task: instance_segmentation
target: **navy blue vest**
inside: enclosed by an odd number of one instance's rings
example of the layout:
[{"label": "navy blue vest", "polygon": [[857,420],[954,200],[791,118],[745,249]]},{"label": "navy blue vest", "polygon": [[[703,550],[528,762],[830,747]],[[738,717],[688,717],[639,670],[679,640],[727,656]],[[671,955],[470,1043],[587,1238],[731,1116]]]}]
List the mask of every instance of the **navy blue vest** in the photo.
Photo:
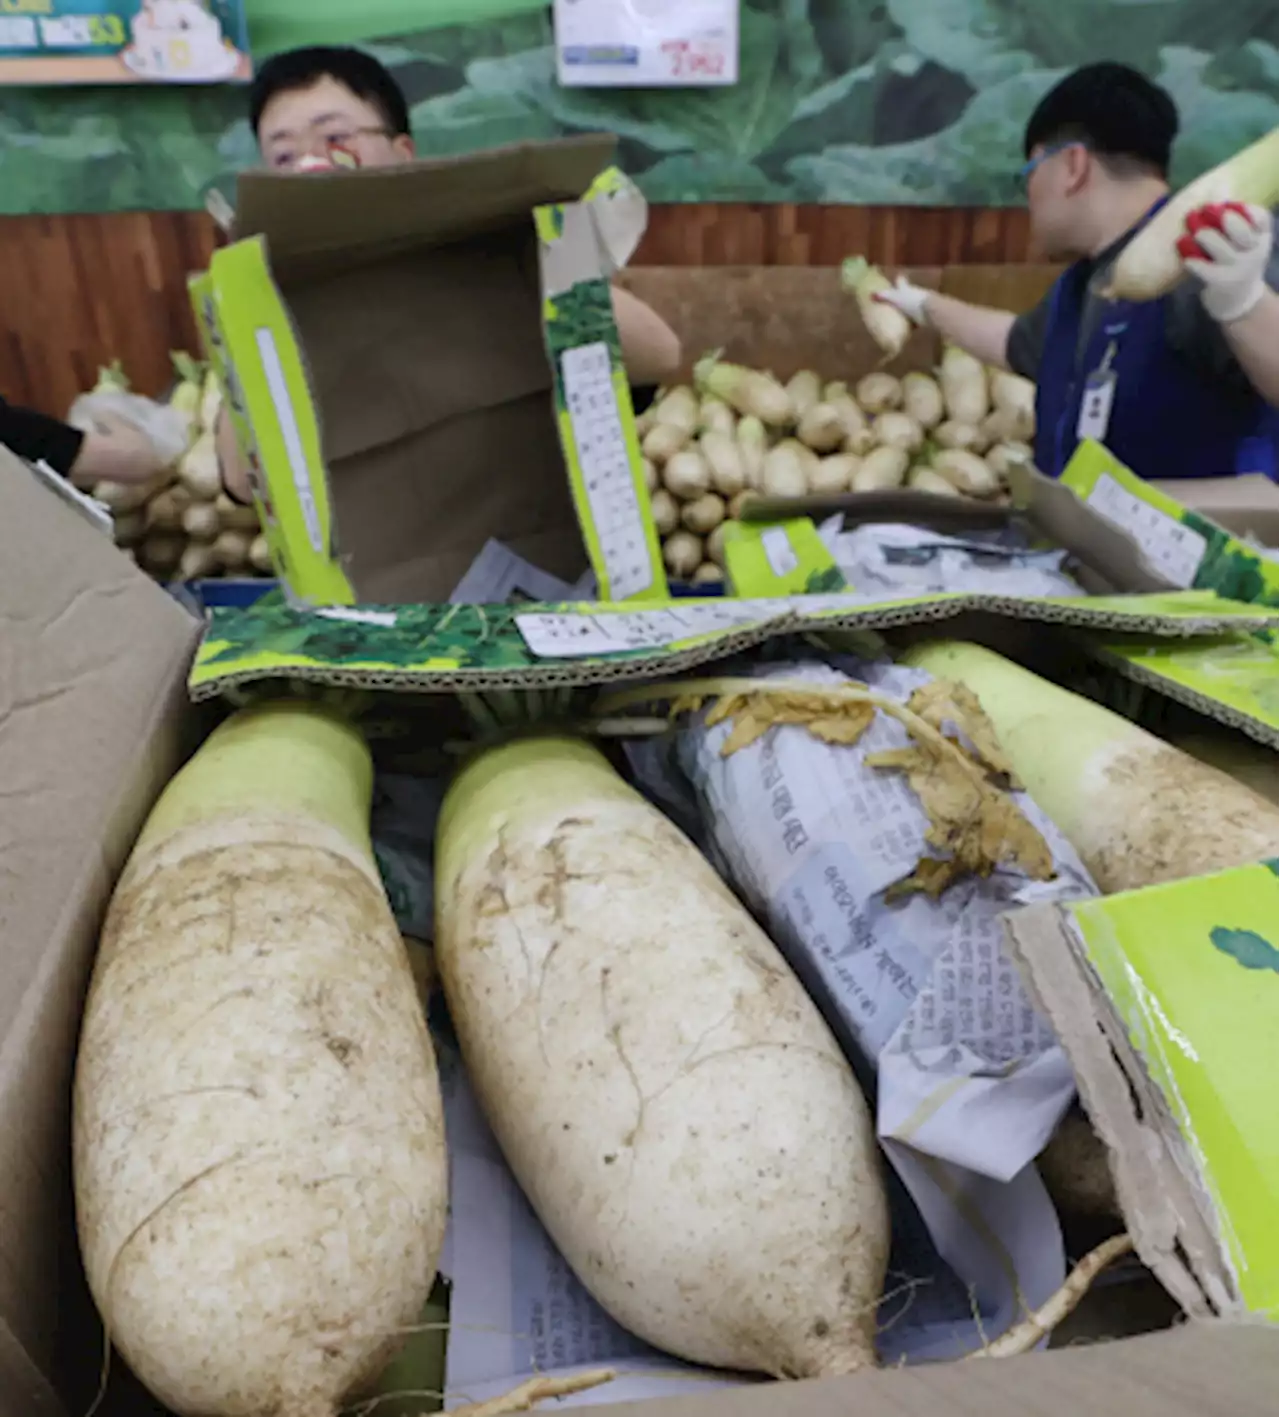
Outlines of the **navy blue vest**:
[{"label": "navy blue vest", "polygon": [[1060,476],[1078,443],[1077,428],[1088,377],[1102,367],[1109,349],[1116,382],[1108,426],[1101,440],[1119,461],[1143,478],[1216,477],[1260,472],[1277,481],[1278,413],[1261,398],[1213,386],[1168,346],[1165,336],[1166,300],[1108,303],[1084,347],[1080,343],[1081,323],[1092,262],[1080,262],[1064,272],[1050,292],[1050,310],[1037,380],[1035,455],[1038,468],[1048,476]]}]

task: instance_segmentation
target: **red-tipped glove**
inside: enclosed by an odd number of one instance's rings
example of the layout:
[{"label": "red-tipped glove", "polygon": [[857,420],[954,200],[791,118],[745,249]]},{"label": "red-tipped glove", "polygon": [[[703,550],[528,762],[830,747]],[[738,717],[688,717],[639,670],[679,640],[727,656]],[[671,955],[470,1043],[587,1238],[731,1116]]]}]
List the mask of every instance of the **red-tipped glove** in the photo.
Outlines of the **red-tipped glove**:
[{"label": "red-tipped glove", "polygon": [[1272,215],[1263,208],[1235,202],[1209,204],[1192,211],[1185,220],[1185,233],[1176,244],[1185,266],[1202,284],[1201,300],[1207,312],[1218,323],[1229,323],[1249,314],[1266,290],[1265,274],[1274,239]]}]

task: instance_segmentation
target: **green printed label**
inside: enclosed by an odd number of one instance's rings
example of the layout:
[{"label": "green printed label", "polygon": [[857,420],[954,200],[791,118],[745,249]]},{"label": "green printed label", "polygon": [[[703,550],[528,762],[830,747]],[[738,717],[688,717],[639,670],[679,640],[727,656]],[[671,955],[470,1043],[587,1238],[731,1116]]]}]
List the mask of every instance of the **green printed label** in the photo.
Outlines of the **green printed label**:
[{"label": "green printed label", "polygon": [[773,523],[745,523],[734,521],[726,524],[724,541],[726,573],[735,596],[752,599],[796,595],[833,593],[849,589],[848,584],[810,518],[801,517]]}]

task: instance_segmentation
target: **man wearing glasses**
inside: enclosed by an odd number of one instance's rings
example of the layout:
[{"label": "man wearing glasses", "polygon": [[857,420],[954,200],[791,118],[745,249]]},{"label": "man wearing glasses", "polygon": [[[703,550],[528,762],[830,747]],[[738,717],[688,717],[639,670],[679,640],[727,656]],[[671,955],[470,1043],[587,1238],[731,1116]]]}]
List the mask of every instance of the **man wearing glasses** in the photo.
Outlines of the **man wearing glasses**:
[{"label": "man wearing glasses", "polygon": [[[415,155],[406,99],[392,75],[374,57],[352,47],[311,47],[281,53],[264,62],[255,77],[250,96],[250,120],[266,165],[283,173],[344,167],[384,167],[412,161]],[[626,371],[638,395],[668,381],[679,369],[683,353],[677,336],[655,311],[624,289],[613,289],[614,309]],[[218,429],[218,453],[225,487],[233,498],[247,503],[252,498],[248,473],[240,458],[230,420],[224,415]]]},{"label": "man wearing glasses", "polygon": [[1100,62],[1072,72],[1044,97],[1029,120],[1024,139],[1026,188],[1034,242],[1051,261],[1071,263],[1042,302],[1023,316],[970,304],[902,282],[880,297],[989,364],[1010,368],[1037,383],[1036,465],[1048,475],[1059,476],[1081,438],[1098,439],[1138,475],[1151,478],[1262,473],[1277,479],[1277,266],[1274,217],[1260,208],[1227,201],[1191,214],[1179,247],[1188,277],[1158,302],[1107,302],[1099,293],[1119,252],[1169,198],[1167,171],[1179,117],[1167,92],[1126,65]]}]

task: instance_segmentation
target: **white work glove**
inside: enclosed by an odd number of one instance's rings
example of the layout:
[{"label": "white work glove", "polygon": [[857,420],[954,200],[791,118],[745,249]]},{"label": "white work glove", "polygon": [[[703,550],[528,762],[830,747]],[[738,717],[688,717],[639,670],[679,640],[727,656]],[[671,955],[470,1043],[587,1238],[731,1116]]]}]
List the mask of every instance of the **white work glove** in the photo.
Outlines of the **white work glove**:
[{"label": "white work glove", "polygon": [[1186,231],[1176,244],[1186,269],[1202,283],[1201,300],[1208,314],[1219,324],[1234,322],[1250,312],[1266,292],[1265,274],[1273,244],[1273,221],[1269,212],[1258,206],[1229,202],[1206,205],[1190,213],[1185,222]]},{"label": "white work glove", "polygon": [[898,310],[916,325],[926,324],[925,304],[932,291],[916,286],[900,275],[894,285],[888,289],[876,293],[873,298],[877,301],[892,306]]}]

